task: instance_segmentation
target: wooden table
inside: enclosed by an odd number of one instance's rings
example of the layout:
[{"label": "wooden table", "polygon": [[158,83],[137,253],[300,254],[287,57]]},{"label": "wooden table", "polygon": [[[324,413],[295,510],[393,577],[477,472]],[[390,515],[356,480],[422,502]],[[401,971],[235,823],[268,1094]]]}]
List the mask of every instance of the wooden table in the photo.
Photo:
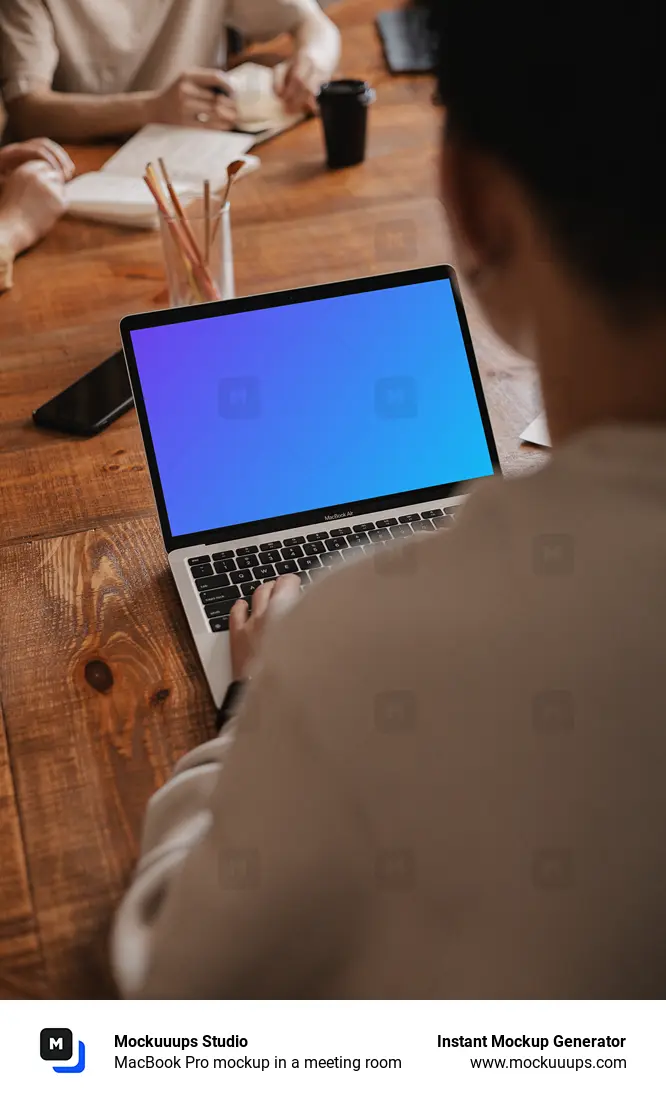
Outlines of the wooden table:
[{"label": "wooden table", "polygon": [[[39,247],[18,262],[15,289],[0,302],[0,997],[100,997],[113,995],[106,962],[108,923],[134,863],[145,804],[184,752],[213,733],[213,708],[169,574],[160,539],[141,440],[133,411],[96,439],[82,442],[38,432],[31,426],[30,412],[118,347],[118,318],[163,302],[164,285],[157,234],[123,231],[65,219]],[[266,291],[453,259],[437,195],[437,153],[442,114],[432,104],[430,78],[392,78],[386,70],[372,19],[387,0],[347,0],[328,9],[343,31],[343,72],[371,80],[377,90],[366,164],[334,174],[324,171],[319,123],[314,119],[261,147],[262,170],[238,184],[234,202],[233,228],[238,294]],[[537,409],[533,372],[489,334],[466,298],[504,470],[514,474],[540,461],[536,451],[518,445],[519,433]],[[100,166],[111,149],[75,150],[78,169]]]}]

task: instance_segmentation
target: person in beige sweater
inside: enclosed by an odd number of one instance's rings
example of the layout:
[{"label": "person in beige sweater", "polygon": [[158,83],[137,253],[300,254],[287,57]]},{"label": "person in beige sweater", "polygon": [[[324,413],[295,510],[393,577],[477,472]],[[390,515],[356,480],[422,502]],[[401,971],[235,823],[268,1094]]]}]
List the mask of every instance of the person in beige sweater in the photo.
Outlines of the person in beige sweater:
[{"label": "person in beige sweater", "polygon": [[236,678],[246,681],[221,736],[189,754],[149,804],[139,864],[115,923],[112,956],[121,994],[149,998],[658,998],[665,988],[666,864],[666,315],[666,177],[662,143],[666,93],[646,0],[626,13],[603,5],[603,44],[592,0],[560,5],[553,19],[523,5],[441,0],[432,6],[440,45],[439,86],[446,113],[441,186],[456,238],[459,264],[499,334],[538,363],[553,450],[549,463],[533,476],[489,482],[470,496],[453,530],[424,535],[333,573],[277,617],[270,609],[292,593],[288,583],[258,590],[252,617],[235,610],[232,637]]}]

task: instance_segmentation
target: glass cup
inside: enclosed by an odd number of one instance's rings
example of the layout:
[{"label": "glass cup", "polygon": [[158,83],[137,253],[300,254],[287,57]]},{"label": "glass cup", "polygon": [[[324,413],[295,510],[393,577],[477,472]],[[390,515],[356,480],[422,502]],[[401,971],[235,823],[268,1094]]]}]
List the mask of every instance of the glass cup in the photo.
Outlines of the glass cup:
[{"label": "glass cup", "polygon": [[[210,216],[206,218],[202,202],[198,201],[185,210],[190,234],[177,217],[166,217],[160,213],[160,228],[170,305],[174,307],[235,298],[234,270],[229,202],[223,206],[220,196],[211,196]],[[190,232],[195,241],[202,263],[194,258]]]},{"label": "glass cup", "polygon": [[368,108],[376,99],[375,93],[365,80],[341,79],[322,84],[317,98],[324,131],[328,167],[334,169],[356,165],[365,159]]}]

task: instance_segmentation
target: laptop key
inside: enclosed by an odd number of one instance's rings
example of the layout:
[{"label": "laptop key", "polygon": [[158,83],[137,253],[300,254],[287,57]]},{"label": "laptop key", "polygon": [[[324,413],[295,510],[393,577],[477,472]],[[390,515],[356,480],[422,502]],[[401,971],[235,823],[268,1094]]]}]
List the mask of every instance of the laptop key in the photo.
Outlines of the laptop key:
[{"label": "laptop key", "polygon": [[365,522],[353,526],[353,531],[358,533],[359,532],[366,532],[372,530],[374,530],[375,526],[374,522]]},{"label": "laptop key", "polygon": [[392,541],[393,535],[389,529],[385,528],[369,532],[369,538],[372,543],[377,543],[389,541]]},{"label": "laptop key", "polygon": [[251,569],[240,569],[229,574],[230,579],[234,584],[239,585],[244,582],[252,581],[253,575]]},{"label": "laptop key", "polygon": [[364,543],[368,543],[369,539],[367,533],[357,533],[348,535],[347,541],[350,546],[358,545]]},{"label": "laptop key", "polygon": [[351,559],[355,557],[359,557],[364,555],[364,550],[362,546],[354,546],[349,548],[341,550],[342,556],[345,560]]},{"label": "laptop key", "polygon": [[284,540],[284,547],[292,547],[306,543],[305,542],[305,536],[297,536]]},{"label": "laptop key", "polygon": [[340,550],[346,548],[348,544],[345,537],[337,536],[339,537],[332,537],[327,540],[325,544],[327,549],[331,551],[334,550]]},{"label": "laptop key", "polygon": [[378,528],[382,528],[392,526],[397,524],[398,522],[397,518],[392,517],[377,521],[376,526]]},{"label": "laptop key", "polygon": [[329,537],[329,533],[326,531],[318,531],[320,532],[310,533],[307,537],[309,542],[316,541],[321,541],[325,540]]},{"label": "laptop key", "polygon": [[436,508],[436,509],[424,511],[422,514],[422,519],[433,519],[442,515],[442,508]]},{"label": "laptop key", "polygon": [[323,566],[330,566],[342,562],[342,555],[340,551],[332,551],[321,554],[320,563]]},{"label": "laptop key", "polygon": [[247,569],[257,565],[258,563],[258,558],[256,554],[236,555],[236,564],[238,569]]},{"label": "laptop key", "polygon": [[200,598],[203,605],[208,606],[217,603],[221,600],[228,601],[233,601],[240,597],[241,593],[239,588],[235,586],[230,586],[222,591],[217,590],[212,592],[204,593],[200,594]]},{"label": "laptop key", "polygon": [[207,617],[211,619],[224,615],[229,615],[236,601],[232,600],[233,601],[218,601],[217,603],[206,606],[205,610]]},{"label": "laptop key", "polygon": [[330,534],[330,538],[333,539],[338,537],[347,535],[351,533],[351,527],[342,527],[335,529],[331,530]]},{"label": "laptop key", "polygon": [[304,556],[303,555],[303,549],[298,545],[294,545],[286,548],[281,551],[283,560],[290,560]]},{"label": "laptop key", "polygon": [[234,552],[231,550],[224,550],[226,551],[217,552],[212,555],[214,561],[229,559],[234,557]]},{"label": "laptop key", "polygon": [[256,566],[253,570],[254,577],[259,580],[266,580],[276,577],[276,572],[275,567],[271,564],[270,564]]},{"label": "laptop key", "polygon": [[303,548],[305,556],[307,556],[320,554],[324,552],[326,548],[324,542],[320,541],[309,541]]},{"label": "laptop key", "polygon": [[299,578],[301,586],[304,586],[312,582],[308,572],[304,571],[299,573]]},{"label": "laptop key", "polygon": [[460,505],[456,506],[450,507],[444,509],[445,514],[451,516],[455,515],[459,509]]},{"label": "laptop key", "polygon": [[200,579],[195,582],[199,592],[206,592],[214,590],[218,590],[230,584],[229,578],[227,574],[212,576],[214,577]]},{"label": "laptop key", "polygon": [[308,571],[312,569],[316,569],[321,567],[320,559],[316,556],[303,557],[299,562],[299,566],[302,571]]},{"label": "laptop key", "polygon": [[261,544],[260,543],[259,551],[272,551],[280,549],[282,546],[282,542],[278,540]]},{"label": "laptop key", "polygon": [[[279,562],[281,559],[280,551],[276,549],[274,550],[266,551],[259,554],[259,562],[262,564],[267,564]],[[259,563],[254,562],[254,566]]]},{"label": "laptop key", "polygon": [[210,555],[203,555],[201,556],[195,557],[188,559],[188,564],[191,566],[201,565],[203,564],[210,563]]},{"label": "laptop key", "polygon": [[231,558],[215,561],[215,572],[219,574],[231,572],[236,570],[236,563],[233,557],[229,557]]},{"label": "laptop key", "polygon": [[204,564],[191,567],[191,574],[194,579],[201,578],[213,575],[214,571],[212,565],[208,564]]},{"label": "laptop key", "polygon": [[241,555],[255,554],[259,551],[257,545],[250,545],[237,548],[235,552],[236,556]]},{"label": "laptop key", "polygon": [[407,523],[411,523],[420,520],[421,516],[417,513],[407,515],[398,517],[401,524]]},{"label": "laptop key", "polygon": [[286,561],[277,562],[275,567],[278,575],[284,575],[298,572],[298,565],[296,561],[290,560]]},{"label": "laptop key", "polygon": [[412,528],[414,532],[422,532],[435,530],[434,529],[433,521],[428,519],[423,519],[416,521],[412,524]]},{"label": "laptop key", "polygon": [[249,582],[241,584],[241,591],[244,596],[251,596],[261,585],[261,581],[256,580]]},{"label": "laptop key", "polygon": [[213,632],[224,632],[229,630],[229,615],[225,615],[209,620],[209,626]]},{"label": "laptop key", "polygon": [[452,516],[444,515],[444,516],[435,518],[432,522],[435,528],[440,529],[450,527],[454,525],[454,521]]},{"label": "laptop key", "polygon": [[394,539],[406,538],[411,536],[413,532],[410,526],[406,524],[400,524],[394,528],[392,534]]}]

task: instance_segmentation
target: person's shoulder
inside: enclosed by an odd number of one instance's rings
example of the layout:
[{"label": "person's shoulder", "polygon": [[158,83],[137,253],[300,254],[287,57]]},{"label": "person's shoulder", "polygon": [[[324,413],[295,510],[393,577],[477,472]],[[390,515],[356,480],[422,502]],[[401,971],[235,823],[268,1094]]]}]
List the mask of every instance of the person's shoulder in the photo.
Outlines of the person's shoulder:
[{"label": "person's shoulder", "polygon": [[[422,643],[446,645],[448,639],[472,638],[476,623],[489,645],[495,635],[508,643],[531,630],[561,632],[564,616],[577,621],[594,594],[598,600],[620,583],[628,587],[626,546],[633,536],[625,523],[618,524],[619,514],[633,514],[635,528],[648,547],[658,541],[666,515],[659,521],[661,492],[651,510],[644,493],[637,493],[646,466],[653,470],[657,440],[614,438],[607,441],[592,434],[553,454],[536,473],[512,479],[493,478],[473,489],[452,529],[394,542],[310,585],[295,611],[280,625],[279,643],[275,648],[278,662],[301,668],[348,667],[400,651],[407,655]],[[641,465],[633,451],[650,451]],[[664,473],[659,475],[666,484],[666,439],[664,435]]]},{"label": "person's shoulder", "polygon": [[[280,624],[272,645],[272,658],[286,667],[308,668],[365,662],[371,652],[374,660],[381,659],[382,650],[409,647],[414,638],[454,631],[457,619],[472,613],[474,605],[506,592],[506,583],[519,532],[528,530],[530,505],[522,486],[497,479],[478,490],[462,505],[460,517],[451,529],[397,540],[322,576],[314,576],[296,607]],[[536,487],[526,494],[540,493]]]}]

